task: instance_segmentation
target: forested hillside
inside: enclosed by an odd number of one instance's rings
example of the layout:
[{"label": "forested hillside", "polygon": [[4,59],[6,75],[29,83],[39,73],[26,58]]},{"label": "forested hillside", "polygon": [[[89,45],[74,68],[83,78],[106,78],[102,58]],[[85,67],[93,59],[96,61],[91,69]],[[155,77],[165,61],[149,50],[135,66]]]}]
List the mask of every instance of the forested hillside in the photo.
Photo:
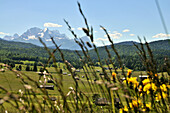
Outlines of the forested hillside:
[{"label": "forested hillside", "polygon": [[[46,63],[49,57],[49,55],[47,51],[42,47],[37,46],[32,44],[27,43],[19,42],[8,41],[0,39],[0,62],[8,63],[9,62],[21,63],[20,60],[38,61],[45,63]],[[65,54],[67,60],[71,59],[71,61],[74,61],[78,59],[78,57],[75,52],[76,51],[68,50],[62,50],[63,54]],[[60,55],[57,50],[55,55],[57,60],[57,61],[61,61],[61,59]],[[51,51],[53,50],[51,49],[50,49]]]},{"label": "forested hillside", "polygon": [[[0,39],[0,62],[9,63],[9,62],[20,63],[21,60],[40,61],[44,63],[46,63],[49,56],[48,52],[42,47],[36,46],[32,44],[26,43],[17,42],[7,41]],[[131,44],[129,44],[133,42],[128,42],[124,43],[120,43],[115,45],[115,47],[120,55],[122,59],[122,60],[126,67],[137,70],[145,70],[141,60],[137,53],[137,50],[135,46]],[[161,41],[157,41],[149,43],[150,46],[154,54],[154,57],[156,60],[159,68],[164,61],[164,58],[170,56],[170,40],[159,40]],[[62,50],[66,60],[67,60],[73,64],[73,66],[77,67],[77,68],[82,66],[82,64],[80,60],[79,61],[79,57],[74,50]],[[105,47],[98,47],[99,54],[102,61],[102,63],[106,64],[105,63],[105,62],[108,57]],[[90,50],[89,53],[93,62],[97,65],[98,59],[97,61],[97,56],[94,50]],[[109,50],[111,55],[112,55],[113,62],[118,65],[117,58],[115,55],[115,54],[111,48],[111,46],[107,46],[108,50]],[[57,50],[55,54],[57,61],[62,61],[61,57],[58,51]],[[83,56],[82,50],[78,52]],[[136,43],[139,47],[140,47],[140,44]],[[50,49],[51,51],[53,50],[51,49]]]}]

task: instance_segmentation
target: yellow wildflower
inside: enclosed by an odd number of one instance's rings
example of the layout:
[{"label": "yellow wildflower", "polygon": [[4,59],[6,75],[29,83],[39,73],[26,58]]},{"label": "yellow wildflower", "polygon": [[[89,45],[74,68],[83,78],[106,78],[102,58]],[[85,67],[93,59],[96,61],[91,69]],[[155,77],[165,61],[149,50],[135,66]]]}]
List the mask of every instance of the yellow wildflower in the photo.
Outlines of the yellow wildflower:
[{"label": "yellow wildflower", "polygon": [[147,94],[151,93],[149,92],[151,91],[147,90]]},{"label": "yellow wildflower", "polygon": [[134,85],[134,89],[139,86],[139,82],[136,82]]},{"label": "yellow wildflower", "polygon": [[138,104],[141,105],[142,103],[140,99],[138,99]]},{"label": "yellow wildflower", "polygon": [[145,110],[147,109],[142,109],[143,112],[147,111]]},{"label": "yellow wildflower", "polygon": [[162,93],[163,98],[166,98],[167,96],[167,94],[163,92]]},{"label": "yellow wildflower", "polygon": [[137,100],[132,100],[132,104],[134,107],[138,107],[138,103]]},{"label": "yellow wildflower", "polygon": [[160,87],[161,90],[163,91],[167,91],[166,85],[164,84],[163,83]]},{"label": "yellow wildflower", "polygon": [[126,83],[126,79],[127,79],[128,82],[129,78],[127,77],[127,78],[123,81],[125,85]]},{"label": "yellow wildflower", "polygon": [[128,69],[127,76],[130,76],[132,72],[132,70]]},{"label": "yellow wildflower", "polygon": [[133,107],[132,103],[129,103],[130,108],[134,108]]},{"label": "yellow wildflower", "polygon": [[126,84],[126,80],[124,80],[123,83]]},{"label": "yellow wildflower", "polygon": [[155,78],[156,77],[159,75],[155,74]]},{"label": "yellow wildflower", "polygon": [[153,83],[151,83],[152,89],[152,90],[156,91],[157,90],[157,86]]},{"label": "yellow wildflower", "polygon": [[161,95],[160,94],[156,94],[155,100],[158,101],[161,99]]},{"label": "yellow wildflower", "polygon": [[157,89],[156,85],[153,83],[149,84],[146,84],[143,89],[144,93],[145,92],[151,89],[152,87],[152,90],[156,91]]},{"label": "yellow wildflower", "polygon": [[116,77],[116,73],[114,72],[112,72],[112,77],[116,78],[114,77]]},{"label": "yellow wildflower", "polygon": [[138,89],[139,93],[143,92],[142,91],[142,86],[140,85]]},{"label": "yellow wildflower", "polygon": [[151,103],[150,101],[147,105],[146,103],[146,108],[151,109]]},{"label": "yellow wildflower", "polygon": [[145,85],[151,82],[149,78],[148,78],[146,80],[145,78],[142,82],[144,86]]},{"label": "yellow wildflower", "polygon": [[123,113],[123,109],[119,109],[119,113]]},{"label": "yellow wildflower", "polygon": [[141,93],[140,96],[141,97],[144,95]]},{"label": "yellow wildflower", "polygon": [[126,111],[127,113],[128,109],[127,106],[124,106],[124,111]]},{"label": "yellow wildflower", "polygon": [[137,77],[131,77],[127,79],[128,81],[128,83],[132,83],[135,90],[136,86],[137,88],[139,84],[137,81]]},{"label": "yellow wildflower", "polygon": [[144,86],[143,91],[145,92],[151,88],[151,84],[148,84]]},{"label": "yellow wildflower", "polygon": [[134,84],[137,82],[137,77],[130,77],[128,80],[128,82],[130,82]]}]

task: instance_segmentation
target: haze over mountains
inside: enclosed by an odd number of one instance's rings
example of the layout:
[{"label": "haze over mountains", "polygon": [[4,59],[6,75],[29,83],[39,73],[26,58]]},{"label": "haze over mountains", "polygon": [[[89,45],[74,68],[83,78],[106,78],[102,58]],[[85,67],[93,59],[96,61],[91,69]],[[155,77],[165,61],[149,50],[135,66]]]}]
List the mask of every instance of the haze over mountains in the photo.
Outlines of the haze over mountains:
[{"label": "haze over mountains", "polygon": [[[78,49],[78,50],[80,49],[78,45],[77,45],[73,39],[68,38],[65,34],[61,34],[58,30],[49,30],[48,28],[42,29],[35,27],[29,29],[21,35],[19,36],[17,33],[12,36],[4,36],[3,38],[4,40],[20,42],[31,43],[39,46],[43,46],[39,40],[38,37],[40,37],[43,41],[44,42],[45,42],[48,47],[50,47],[54,46],[54,45],[51,40],[51,37],[53,37],[55,41],[58,45],[61,45],[61,49],[69,49],[73,50]],[[85,37],[80,38],[84,41],[88,41],[90,40],[86,37]]]}]

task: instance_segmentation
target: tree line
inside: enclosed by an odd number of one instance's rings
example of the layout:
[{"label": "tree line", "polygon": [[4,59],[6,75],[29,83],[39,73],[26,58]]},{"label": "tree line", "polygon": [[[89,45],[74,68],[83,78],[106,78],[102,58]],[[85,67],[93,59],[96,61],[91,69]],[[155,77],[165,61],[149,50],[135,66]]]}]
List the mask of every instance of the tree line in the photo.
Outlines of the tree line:
[{"label": "tree line", "polygon": [[[31,44],[26,44],[25,46],[25,43],[22,44],[14,42],[10,42],[2,40],[1,42],[0,40],[0,62],[2,62],[8,64],[22,64],[24,63],[20,61],[26,61],[24,60],[39,62],[46,64],[49,58],[49,54],[48,53],[43,47],[39,47]],[[115,45],[115,47],[121,57],[123,64],[127,67],[134,70],[145,70],[141,59],[137,53],[137,50],[135,46],[131,45]],[[154,55],[154,57],[156,61],[157,67],[161,68],[165,58],[169,58],[170,54],[169,44],[169,40],[165,41],[160,41],[150,44],[150,46]],[[87,59],[80,59],[76,52],[72,50],[62,50],[63,53],[66,60],[72,64],[75,68],[82,68],[83,66],[84,65],[82,61]],[[106,64],[107,59],[108,61],[108,56],[105,47],[99,47],[98,49],[99,55],[101,59],[102,64]],[[94,50],[89,50],[88,53],[94,65],[97,66],[97,62],[99,62],[97,59],[97,55]],[[120,68],[119,67],[118,59],[115,56],[115,54],[109,45],[107,47],[112,57],[112,60],[116,66],[116,67]],[[60,54],[57,50],[55,54],[56,62],[63,62]],[[82,51],[78,51],[80,54],[82,58],[85,58]],[[53,66],[53,61],[49,61],[51,62],[49,64]],[[54,49],[50,49],[51,53]],[[27,69],[29,70],[29,66]],[[40,64],[35,64],[38,65]]]}]

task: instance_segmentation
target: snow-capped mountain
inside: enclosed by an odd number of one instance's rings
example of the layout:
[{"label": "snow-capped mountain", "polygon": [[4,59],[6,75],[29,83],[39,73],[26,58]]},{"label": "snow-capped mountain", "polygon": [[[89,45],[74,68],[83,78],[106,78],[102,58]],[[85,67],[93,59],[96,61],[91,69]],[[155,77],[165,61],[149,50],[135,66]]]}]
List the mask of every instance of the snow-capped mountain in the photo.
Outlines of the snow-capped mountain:
[{"label": "snow-capped mountain", "polygon": [[2,39],[7,40],[14,40],[20,37],[19,36],[16,32],[13,36],[6,36],[8,35],[4,36],[4,38]]},{"label": "snow-capped mountain", "polygon": [[[55,41],[58,45],[61,45],[61,48],[64,49],[71,49],[73,50],[78,49],[76,50],[80,49],[78,45],[75,43],[73,39],[69,39],[65,34],[61,34],[58,30],[49,30],[48,28],[42,29],[35,27],[29,29],[21,35],[20,36],[17,34],[12,35],[14,36],[4,36],[4,38],[3,39],[12,41],[16,41],[30,43],[40,46],[43,46],[40,42],[38,38],[38,37],[42,39],[45,44],[50,47],[50,46],[54,46],[54,45],[51,40],[51,37],[53,37]],[[83,37],[82,40],[86,41],[89,40],[87,37]]]}]

